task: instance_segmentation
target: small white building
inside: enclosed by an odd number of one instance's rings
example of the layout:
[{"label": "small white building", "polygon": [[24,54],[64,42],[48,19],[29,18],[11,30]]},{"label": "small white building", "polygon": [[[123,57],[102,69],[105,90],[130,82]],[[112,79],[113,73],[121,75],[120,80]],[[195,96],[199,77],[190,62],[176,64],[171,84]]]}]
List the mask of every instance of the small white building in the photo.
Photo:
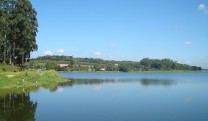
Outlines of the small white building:
[{"label": "small white building", "polygon": [[70,65],[68,64],[58,64],[58,66],[63,67],[68,67]]},{"label": "small white building", "polygon": [[101,68],[100,71],[105,71],[106,69],[105,68]]}]

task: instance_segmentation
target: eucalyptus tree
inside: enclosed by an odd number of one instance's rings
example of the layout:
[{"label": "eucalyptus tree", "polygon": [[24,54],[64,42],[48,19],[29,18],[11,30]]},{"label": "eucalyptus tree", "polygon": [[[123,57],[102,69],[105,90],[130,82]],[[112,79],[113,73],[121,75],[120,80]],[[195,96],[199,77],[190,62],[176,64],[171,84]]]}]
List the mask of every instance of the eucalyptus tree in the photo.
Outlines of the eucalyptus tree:
[{"label": "eucalyptus tree", "polygon": [[37,14],[36,10],[33,8],[31,2],[28,0],[0,0],[1,10],[0,14],[1,18],[0,22],[2,23],[1,26],[3,31],[0,31],[1,37],[0,36],[1,42],[1,53],[3,48],[4,51],[2,55],[6,55],[4,57],[4,62],[7,61],[7,63],[15,63],[20,65],[28,59],[30,58],[30,53],[33,51],[37,50],[38,46],[36,43],[36,34],[38,31],[38,24],[36,16]]},{"label": "eucalyptus tree", "polygon": [[13,1],[7,0],[0,0],[0,55],[4,62],[5,64],[7,52],[7,47],[8,43],[6,39],[6,35],[8,34],[10,30],[8,26],[10,22],[9,23],[9,18],[11,14],[10,15],[11,9],[11,2]]}]

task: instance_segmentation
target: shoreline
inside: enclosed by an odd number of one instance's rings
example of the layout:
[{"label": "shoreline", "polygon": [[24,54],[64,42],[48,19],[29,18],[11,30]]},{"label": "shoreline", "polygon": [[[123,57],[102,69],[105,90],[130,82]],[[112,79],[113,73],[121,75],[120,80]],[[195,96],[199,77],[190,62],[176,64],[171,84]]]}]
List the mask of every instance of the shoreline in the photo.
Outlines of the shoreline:
[{"label": "shoreline", "polygon": [[49,70],[51,71],[45,71],[41,73],[40,73],[36,71],[31,71],[13,72],[1,72],[0,75],[0,89],[20,88],[39,87],[48,85],[52,84],[56,84],[64,82],[70,82],[70,80],[63,77],[58,74],[59,73],[53,70]]},{"label": "shoreline", "polygon": [[72,81],[59,75],[58,73],[206,73],[206,71],[131,71],[127,72],[115,71],[59,71],[49,70],[51,71],[46,71],[40,74],[40,73],[32,71],[14,72],[2,72],[0,75],[0,90],[3,89],[23,88],[38,87],[46,86],[51,84],[55,84],[67,82],[68,82]]},{"label": "shoreline", "polygon": [[194,72],[198,73],[203,72],[208,72],[208,71],[187,71],[179,70],[177,71],[130,71],[126,72],[118,71],[56,71],[59,72],[67,72],[78,73],[76,72],[85,73],[83,72],[90,73],[179,73]]}]

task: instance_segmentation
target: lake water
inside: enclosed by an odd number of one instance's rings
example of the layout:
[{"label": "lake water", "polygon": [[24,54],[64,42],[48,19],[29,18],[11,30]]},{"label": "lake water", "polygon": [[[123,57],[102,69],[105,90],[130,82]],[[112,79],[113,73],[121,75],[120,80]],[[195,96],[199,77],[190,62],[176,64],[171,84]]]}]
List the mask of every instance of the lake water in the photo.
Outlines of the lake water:
[{"label": "lake water", "polygon": [[[48,89],[44,88],[31,89],[28,93],[15,93],[15,92],[4,95],[0,95],[0,121],[30,121],[34,120],[39,121],[208,121],[208,73],[202,72],[204,73],[77,73],[79,72],[73,73],[62,72],[59,74],[72,80],[70,83],[63,83],[56,86],[48,87]],[[27,89],[22,89],[22,92],[26,92]]]}]

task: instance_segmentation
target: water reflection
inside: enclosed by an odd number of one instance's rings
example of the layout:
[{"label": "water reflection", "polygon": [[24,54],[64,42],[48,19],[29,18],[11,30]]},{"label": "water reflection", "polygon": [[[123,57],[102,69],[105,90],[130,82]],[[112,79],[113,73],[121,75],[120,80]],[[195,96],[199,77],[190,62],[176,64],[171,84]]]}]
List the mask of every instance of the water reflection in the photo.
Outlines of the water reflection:
[{"label": "water reflection", "polygon": [[28,93],[16,94],[12,93],[5,96],[0,96],[0,121],[35,121],[35,112],[38,104],[37,103],[30,100],[30,94]]},{"label": "water reflection", "polygon": [[170,80],[165,80],[151,79],[141,79],[140,82],[142,85],[147,86],[167,86],[165,87],[170,86],[174,84],[174,81]]},{"label": "water reflection", "polygon": [[139,83],[144,86],[170,86],[174,84],[175,82],[173,80],[169,80],[165,79],[167,80],[157,79],[70,79],[73,81],[69,82],[72,84],[70,84],[71,86],[74,85],[78,85],[82,84],[89,85],[99,84],[106,83]]},{"label": "water reflection", "polygon": [[18,94],[27,93],[34,92],[39,91],[37,90],[41,87],[27,87],[23,88],[7,88],[9,89],[5,88],[0,88],[0,97],[5,97],[3,96],[9,95],[13,93]]},{"label": "water reflection", "polygon": [[72,81],[68,82],[60,83],[56,86],[55,86],[52,88],[50,88],[50,91],[55,92],[53,91],[58,91],[58,92],[62,91],[60,87],[71,87],[77,85],[98,85],[106,83],[111,83],[109,84],[118,83],[132,83],[139,84],[143,86],[161,86],[168,87],[174,85],[172,84],[176,84],[176,81],[165,79],[167,80],[159,79],[69,79]]},{"label": "water reflection", "polygon": [[[106,83],[110,84],[117,83],[132,83],[139,84],[143,86],[161,86],[168,87],[174,85],[172,84],[176,84],[176,81],[165,79],[150,79],[145,78],[141,79],[69,79],[71,80],[67,82],[57,83],[50,83],[52,84],[42,86],[42,88],[48,89],[52,92],[63,92],[63,87],[72,87],[76,85],[98,85]],[[0,96],[3,96],[11,93],[22,94],[20,93],[33,92],[37,91],[41,88],[39,87],[31,87],[29,88],[22,88],[4,89],[0,89]]]}]

